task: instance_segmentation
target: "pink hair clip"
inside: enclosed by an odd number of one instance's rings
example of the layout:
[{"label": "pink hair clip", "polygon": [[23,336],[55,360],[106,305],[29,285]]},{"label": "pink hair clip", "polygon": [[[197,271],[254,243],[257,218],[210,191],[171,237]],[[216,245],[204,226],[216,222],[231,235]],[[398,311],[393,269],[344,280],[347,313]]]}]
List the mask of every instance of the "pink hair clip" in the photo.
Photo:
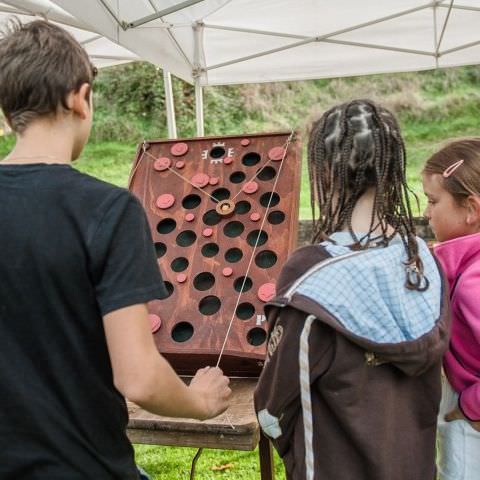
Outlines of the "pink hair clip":
[{"label": "pink hair clip", "polygon": [[446,178],[450,177],[464,162],[464,160],[462,159],[454,163],[445,169],[443,173],[443,177]]}]

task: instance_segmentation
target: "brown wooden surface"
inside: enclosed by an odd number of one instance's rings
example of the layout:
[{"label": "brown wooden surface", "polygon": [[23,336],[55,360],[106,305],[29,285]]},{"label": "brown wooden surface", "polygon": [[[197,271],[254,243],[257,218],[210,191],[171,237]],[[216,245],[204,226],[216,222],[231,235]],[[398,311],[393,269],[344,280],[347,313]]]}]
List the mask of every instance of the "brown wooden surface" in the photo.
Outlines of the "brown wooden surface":
[{"label": "brown wooden surface", "polygon": [[259,443],[260,433],[253,406],[253,393],[256,383],[256,379],[231,379],[232,395],[231,406],[225,413],[214,419],[203,421],[165,417],[154,415],[129,402],[128,406],[130,419],[127,432],[130,439],[133,443],[141,443],[145,444],[219,449],[254,450]]},{"label": "brown wooden surface", "polygon": [[[263,303],[257,296],[259,287],[266,283],[275,283],[284,262],[297,243],[298,210],[301,164],[299,140],[293,141],[283,162],[269,160],[268,153],[271,148],[284,146],[290,133],[264,134],[148,142],[146,154],[140,146],[131,176],[130,189],[141,201],[146,211],[154,241],[158,244],[162,243],[167,251],[158,259],[165,279],[174,291],[168,298],[150,303],[149,310],[162,318],[162,327],[154,336],[157,347],[169,360],[178,373],[191,374],[202,366],[215,365],[237,303],[238,294],[234,287],[235,280],[245,275],[254,249],[247,242],[248,234],[260,228],[267,209],[260,202],[261,196],[273,191],[276,178],[278,182],[275,189],[281,199],[278,205],[271,207],[268,212],[279,211],[286,215],[282,223],[275,224],[265,221],[263,229],[268,235],[268,241],[257,249],[256,254],[268,249],[276,254],[277,262],[269,268],[259,268],[253,261],[249,274],[253,284],[251,289],[242,293],[239,304],[247,303],[253,306],[254,312],[248,319],[242,320],[235,315],[221,365],[226,374],[233,376],[258,376],[265,356],[265,340],[259,345],[252,345],[249,339],[253,330],[266,337],[263,319]],[[250,203],[250,211],[244,214],[236,213],[229,218],[222,217],[218,224],[211,226],[213,233],[209,238],[203,236],[203,230],[210,226],[204,223],[204,214],[215,209],[216,203],[203,192],[214,194],[219,188],[227,188],[230,200],[237,195],[235,202],[246,201]],[[275,169],[276,177],[264,180],[255,179],[260,189],[254,194],[243,193],[242,188],[264,166]],[[205,296],[214,296],[221,300],[221,309],[213,315],[203,315],[199,310],[199,303]],[[218,184],[204,186],[202,193],[177,174],[191,180],[199,172],[218,178]],[[203,272],[214,274],[215,284],[203,292],[193,287],[194,277]],[[177,273],[171,267],[171,262],[178,257],[185,257],[190,264],[183,273],[188,277],[184,283],[177,282]],[[174,339],[173,332],[184,321],[193,326],[194,332],[191,338],[183,342]],[[239,221],[244,227],[243,233],[233,239],[225,235],[224,226],[231,221]],[[188,230],[196,233],[196,239],[191,246],[183,247],[177,244],[177,234]],[[167,193],[175,197],[175,204],[167,209],[159,209],[156,204],[157,197]],[[234,264],[224,258],[227,250],[236,247],[242,251],[244,257]],[[219,246],[219,253],[210,259],[202,255],[202,246],[213,242]],[[170,233],[160,233],[157,229],[160,222],[166,219],[176,220],[176,227]],[[155,159],[168,157],[172,163],[171,170],[159,171],[154,169]],[[200,205],[190,209],[183,205],[183,200],[192,193],[200,198]],[[177,143],[188,144],[188,152],[181,156],[173,156],[170,149]],[[261,158],[255,166],[244,165],[245,154],[258,153]],[[212,156],[213,149],[220,143],[224,144],[225,154],[219,163]],[[231,175],[236,172],[246,176],[240,183],[231,182]],[[221,274],[224,267],[232,267],[233,273],[228,279]],[[250,219],[250,213],[258,213],[262,218],[256,222]],[[195,215],[194,221],[188,222],[185,217],[189,212]],[[179,159],[186,164],[179,170],[174,166]],[[230,152],[231,164],[222,163]],[[241,144],[244,138],[251,143],[247,146]]]}]

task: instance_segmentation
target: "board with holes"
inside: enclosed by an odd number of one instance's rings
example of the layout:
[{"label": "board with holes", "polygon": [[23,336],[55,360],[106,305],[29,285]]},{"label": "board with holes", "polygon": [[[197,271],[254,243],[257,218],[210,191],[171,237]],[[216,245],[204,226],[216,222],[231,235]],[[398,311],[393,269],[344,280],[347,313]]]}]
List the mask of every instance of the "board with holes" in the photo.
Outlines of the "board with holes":
[{"label": "board with holes", "polygon": [[147,214],[159,262],[168,292],[168,297],[149,303],[150,318],[156,344],[179,374],[191,374],[203,366],[215,365],[222,352],[220,367],[230,376],[255,376],[260,372],[266,352],[266,328],[263,308],[265,303],[275,295],[275,283],[286,258],[296,245],[301,165],[299,142],[291,132],[252,135],[145,142],[139,146],[130,178],[129,188],[140,200]]}]

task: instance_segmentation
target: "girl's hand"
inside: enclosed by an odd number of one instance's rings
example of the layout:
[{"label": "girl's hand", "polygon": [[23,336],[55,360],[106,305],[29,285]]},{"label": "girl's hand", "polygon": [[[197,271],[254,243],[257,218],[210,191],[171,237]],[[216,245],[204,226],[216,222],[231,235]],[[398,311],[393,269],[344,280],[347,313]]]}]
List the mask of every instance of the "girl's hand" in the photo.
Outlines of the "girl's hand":
[{"label": "girl's hand", "polygon": [[474,429],[479,432],[480,432],[480,421],[476,421],[476,422],[471,421],[466,418],[458,407],[455,408],[455,409],[451,411],[447,414],[444,417],[447,422],[449,422],[457,420],[464,420],[468,422],[472,427]]}]

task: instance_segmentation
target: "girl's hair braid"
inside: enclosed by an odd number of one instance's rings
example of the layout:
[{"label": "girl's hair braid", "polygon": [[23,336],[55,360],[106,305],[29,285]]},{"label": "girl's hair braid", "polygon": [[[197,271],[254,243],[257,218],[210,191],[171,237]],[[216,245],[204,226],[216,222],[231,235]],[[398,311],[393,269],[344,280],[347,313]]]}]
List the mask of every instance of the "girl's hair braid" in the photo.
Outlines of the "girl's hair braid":
[{"label": "girl's hair braid", "polygon": [[[420,290],[428,289],[428,282],[423,273],[423,264],[420,258],[409,198],[409,193],[415,195],[409,188],[406,181],[406,156],[405,147],[397,121],[389,111],[369,100],[355,100],[333,107],[312,125],[308,146],[308,161],[311,190],[311,202],[314,232],[313,241],[326,240],[333,232],[346,228],[353,237],[353,249],[365,249],[379,242],[386,246],[395,235],[399,235],[405,247],[408,259],[406,263],[406,288]],[[363,238],[358,238],[352,227],[352,216],[356,203],[369,188],[376,188],[369,230]],[[373,232],[380,230],[380,236],[373,237]],[[389,226],[393,229],[393,233],[386,233]]]}]

